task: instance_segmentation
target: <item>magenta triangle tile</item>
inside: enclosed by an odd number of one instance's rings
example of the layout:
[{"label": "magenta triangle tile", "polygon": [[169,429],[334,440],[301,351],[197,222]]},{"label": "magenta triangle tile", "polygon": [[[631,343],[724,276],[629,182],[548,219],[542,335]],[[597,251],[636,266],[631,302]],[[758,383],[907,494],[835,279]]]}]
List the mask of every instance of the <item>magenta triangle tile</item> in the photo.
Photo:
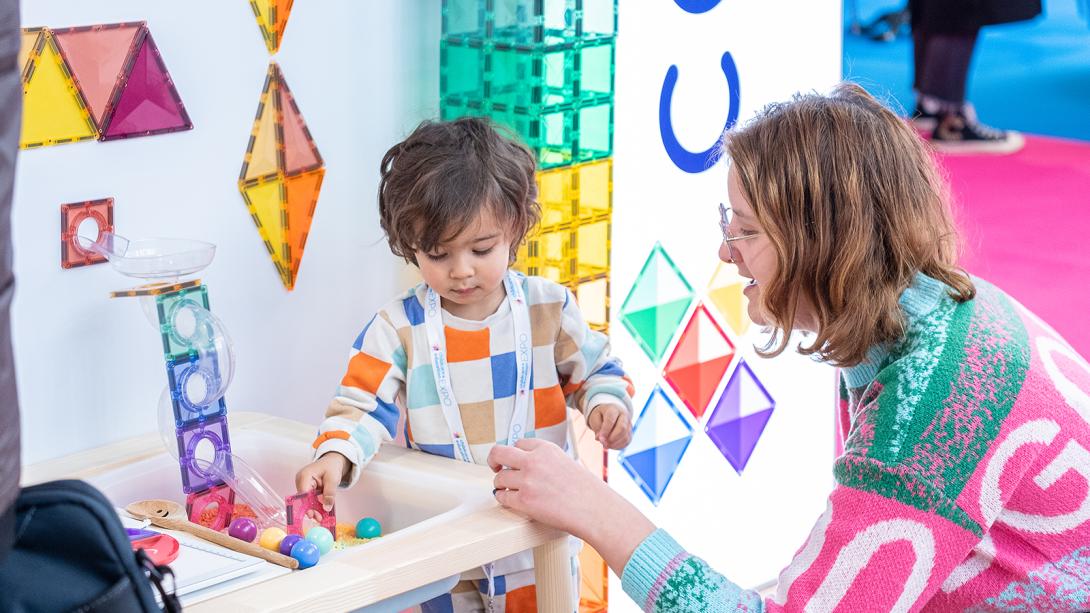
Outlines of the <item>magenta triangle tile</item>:
[{"label": "magenta triangle tile", "polygon": [[108,123],[100,139],[108,140],[141,136],[191,129],[192,123],[151,36],[148,31],[136,53],[123,86],[108,116]]}]

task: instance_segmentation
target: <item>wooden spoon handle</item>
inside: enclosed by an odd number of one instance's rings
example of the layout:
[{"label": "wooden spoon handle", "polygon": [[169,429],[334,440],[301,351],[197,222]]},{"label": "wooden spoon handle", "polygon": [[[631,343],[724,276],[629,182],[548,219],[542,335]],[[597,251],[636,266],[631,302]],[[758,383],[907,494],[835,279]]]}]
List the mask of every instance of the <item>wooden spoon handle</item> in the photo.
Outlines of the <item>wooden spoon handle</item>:
[{"label": "wooden spoon handle", "polygon": [[264,548],[259,545],[241,540],[189,521],[165,518],[149,518],[152,523],[163,528],[182,531],[235,551],[257,557],[293,570],[299,567],[299,561],[293,558]]}]

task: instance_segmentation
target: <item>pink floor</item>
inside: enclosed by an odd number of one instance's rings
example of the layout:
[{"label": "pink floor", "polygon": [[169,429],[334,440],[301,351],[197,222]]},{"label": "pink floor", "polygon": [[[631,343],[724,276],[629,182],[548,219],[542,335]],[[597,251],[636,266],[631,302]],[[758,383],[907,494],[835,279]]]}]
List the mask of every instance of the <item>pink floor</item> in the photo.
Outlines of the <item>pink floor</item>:
[{"label": "pink floor", "polygon": [[1011,156],[939,156],[940,163],[946,168],[965,241],[963,264],[970,272],[1004,289],[1053,326],[1084,356],[1090,357],[1090,143],[1045,137],[1028,136],[1024,149]]}]

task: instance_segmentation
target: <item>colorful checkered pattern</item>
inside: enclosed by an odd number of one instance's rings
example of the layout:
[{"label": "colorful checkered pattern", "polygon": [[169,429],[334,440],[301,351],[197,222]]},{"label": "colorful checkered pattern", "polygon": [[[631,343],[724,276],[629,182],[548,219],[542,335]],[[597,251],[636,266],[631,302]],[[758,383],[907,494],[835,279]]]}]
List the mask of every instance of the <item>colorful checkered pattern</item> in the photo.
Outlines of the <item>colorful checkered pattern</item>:
[{"label": "colorful checkered pattern", "polygon": [[[380,310],[355,341],[348,368],[315,439],[316,456],[333,450],[346,456],[355,465],[347,486],[358,480],[359,470],[374,456],[381,442],[393,440],[404,406],[407,439],[412,447],[433,454],[454,458],[451,433],[440,404],[434,380],[422,306],[426,289],[422,283]],[[630,413],[633,390],[618,359],[610,356],[608,338],[588,328],[570,291],[544,278],[519,276],[529,305],[533,346],[528,438],[543,438],[564,447],[567,443],[566,407],[570,404],[585,414],[602,402],[621,403]],[[516,390],[516,369],[513,316],[506,300],[495,313],[482,321],[468,321],[443,312],[448,359],[452,383],[474,462],[484,464],[493,445],[506,443]]]}]

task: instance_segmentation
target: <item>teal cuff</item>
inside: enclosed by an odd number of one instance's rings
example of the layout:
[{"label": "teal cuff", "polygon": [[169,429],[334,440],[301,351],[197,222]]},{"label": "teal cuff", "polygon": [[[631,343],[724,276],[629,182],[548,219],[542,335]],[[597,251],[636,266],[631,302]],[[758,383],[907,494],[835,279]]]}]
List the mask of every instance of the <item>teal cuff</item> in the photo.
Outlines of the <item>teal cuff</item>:
[{"label": "teal cuff", "polygon": [[651,610],[653,603],[648,602],[652,591],[658,583],[675,570],[670,564],[680,555],[686,554],[685,550],[664,530],[658,528],[638,546],[625,566],[622,576],[622,587],[626,594],[645,610]]}]

